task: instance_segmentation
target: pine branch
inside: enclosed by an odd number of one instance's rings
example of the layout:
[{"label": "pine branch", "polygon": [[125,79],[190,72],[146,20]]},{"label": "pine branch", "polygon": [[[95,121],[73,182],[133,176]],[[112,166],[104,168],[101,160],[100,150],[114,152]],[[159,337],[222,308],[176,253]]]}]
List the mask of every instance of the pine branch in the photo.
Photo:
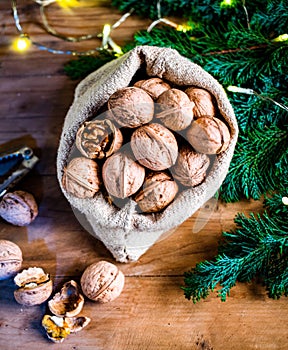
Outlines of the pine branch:
[{"label": "pine branch", "polygon": [[259,199],[266,192],[277,188],[282,179],[288,176],[288,167],[286,166],[288,162],[288,141],[287,126],[281,129],[271,124],[270,127],[263,127],[263,129],[255,129],[247,134],[239,136],[239,140],[230,166],[228,175],[225,179],[221,188],[221,197],[224,201],[231,202],[240,200],[243,195],[247,198]]},{"label": "pine branch", "polygon": [[81,79],[85,77],[89,74],[96,70],[106,63],[116,58],[115,54],[108,51],[103,50],[96,56],[81,56],[76,60],[71,60],[64,66],[64,70],[67,75],[73,80]]},{"label": "pine branch", "polygon": [[[248,218],[240,214],[234,219],[238,227],[235,231],[223,232],[224,242],[219,247],[218,255],[210,261],[205,261],[196,265],[196,267],[184,274],[184,294],[187,299],[192,299],[194,303],[205,298],[219,285],[218,295],[222,301],[225,301],[231,289],[238,282],[249,282],[256,276],[261,278],[266,286],[268,292],[268,296],[272,298],[279,298],[283,295],[288,295],[288,238],[287,227],[284,228],[279,224],[279,220],[269,216],[266,211],[262,216],[259,215]],[[284,209],[282,213],[287,219],[288,209]]]}]

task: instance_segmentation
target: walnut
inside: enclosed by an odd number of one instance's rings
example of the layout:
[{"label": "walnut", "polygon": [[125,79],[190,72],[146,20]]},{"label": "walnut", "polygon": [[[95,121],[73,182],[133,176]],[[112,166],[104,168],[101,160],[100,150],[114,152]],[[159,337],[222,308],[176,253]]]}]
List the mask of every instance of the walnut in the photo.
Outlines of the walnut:
[{"label": "walnut", "polygon": [[194,102],[194,106],[193,110],[194,114],[194,119],[200,118],[200,117],[204,116],[215,117],[216,113],[216,109],[213,101],[213,97],[211,93],[204,89],[194,87],[190,87],[185,90],[185,92],[188,96],[190,100]]},{"label": "walnut", "polygon": [[16,244],[8,240],[0,240],[0,280],[8,279],[9,278],[15,275],[21,268],[23,259],[22,256],[22,252],[19,246]]},{"label": "walnut", "polygon": [[54,297],[48,302],[48,306],[51,312],[55,315],[61,317],[73,317],[79,314],[83,308],[84,302],[84,298],[80,292],[79,287],[75,281],[71,279],[71,281],[65,283],[60,292],[54,295]]},{"label": "walnut", "polygon": [[198,185],[202,183],[206,177],[206,173],[210,163],[209,157],[205,154],[195,152],[192,147],[186,146],[182,146],[179,151],[178,157],[175,165],[171,169],[174,178],[179,181],[183,185],[188,187],[192,186],[193,187]]},{"label": "walnut", "polygon": [[139,208],[144,212],[157,212],[163,209],[172,202],[176,195],[178,190],[178,186],[171,176],[170,176],[164,172],[156,172],[148,175],[144,181],[143,190],[136,195],[135,200],[138,204]]},{"label": "walnut", "polygon": [[158,171],[166,169],[173,165],[176,161],[178,153],[178,147],[176,139],[172,132],[162,125],[157,123],[152,123],[140,127],[134,131],[131,137],[131,147],[135,157],[138,162],[144,166],[152,170]]},{"label": "walnut", "polygon": [[108,158],[105,162],[102,169],[102,175],[104,184],[107,191],[110,195],[123,199],[128,197],[135,193],[140,188],[143,183],[145,176],[145,169],[140,165],[126,152],[118,152]]},{"label": "walnut", "polygon": [[90,299],[97,302],[104,303],[109,302],[115,299],[120,295],[122,291],[124,286],[124,282],[125,278],[122,272],[118,269],[116,265],[106,261],[99,261],[87,267],[83,273],[80,281],[83,293]]},{"label": "walnut", "polygon": [[154,103],[152,98],[143,90],[137,87],[127,87],[119,90],[114,93],[110,97],[108,101],[108,107],[113,118],[119,125],[123,127],[134,128],[140,126],[149,122],[152,120],[154,113]]},{"label": "walnut", "polygon": [[189,142],[196,151],[201,153],[210,154],[218,154],[226,150],[228,146],[230,139],[230,133],[228,128],[224,122],[217,118],[201,117],[194,121],[191,126],[187,131],[186,137]]},{"label": "walnut", "polygon": [[160,120],[166,127],[172,130],[177,131],[183,130],[187,128],[191,123],[193,118],[193,114],[194,102],[191,102],[188,96],[182,91],[178,89],[173,88],[162,93],[158,98],[156,102],[157,104],[157,109],[156,118]]},{"label": "walnut", "polygon": [[14,296],[16,301],[20,304],[27,306],[39,305],[46,301],[50,296],[52,292],[53,288],[53,284],[48,273],[47,275],[42,268],[36,267],[30,267],[17,274],[14,278],[14,282],[19,288],[14,291]]},{"label": "walnut", "polygon": [[72,159],[64,170],[62,181],[63,186],[66,191],[79,198],[90,198],[94,196],[100,189],[101,181],[99,165],[93,160],[83,157],[78,157]]},{"label": "walnut", "polygon": [[43,316],[42,325],[46,332],[48,338],[55,343],[62,343],[66,337],[67,338],[69,334],[78,332],[88,325],[91,320],[90,318],[82,316],[76,317],[61,317],[47,314]]},{"label": "walnut", "polygon": [[18,226],[26,226],[30,224],[38,215],[38,208],[37,204],[33,195],[24,191],[15,191],[13,192],[9,192],[5,194],[0,204],[0,215],[3,219],[12,224]]},{"label": "walnut", "polygon": [[155,100],[165,91],[169,90],[172,87],[167,83],[165,82],[161,79],[156,77],[145,80],[143,80],[137,81],[134,85],[135,87],[139,87],[145,91],[151,96],[153,100]]},{"label": "walnut", "polygon": [[123,137],[121,131],[115,126],[113,122],[108,119],[103,120],[97,120],[86,122],[80,127],[77,133],[76,138],[76,145],[80,152],[86,157],[93,159],[101,159],[109,156],[113,153],[117,151],[121,146],[123,141]]}]

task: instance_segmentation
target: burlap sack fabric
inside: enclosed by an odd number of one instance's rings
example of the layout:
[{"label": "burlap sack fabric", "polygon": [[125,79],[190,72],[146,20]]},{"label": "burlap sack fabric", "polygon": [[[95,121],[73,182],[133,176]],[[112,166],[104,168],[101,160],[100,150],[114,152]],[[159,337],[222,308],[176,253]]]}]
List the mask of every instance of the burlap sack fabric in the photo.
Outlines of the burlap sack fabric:
[{"label": "burlap sack fabric", "polygon": [[[88,231],[104,243],[117,261],[125,262],[136,260],[164,233],[172,230],[183,222],[199,209],[206,201],[214,195],[226,176],[236,143],[238,131],[235,115],[222,86],[209,74],[200,67],[182,56],[176,51],[172,49],[147,46],[139,46],[121,57],[108,63],[84,79],[76,88],[74,100],[66,116],[60,141],[57,159],[57,174],[61,189],[77,215],[78,219]],[[116,90],[128,86],[136,72],[144,65],[148,76],[162,78],[179,86],[193,85],[210,91],[215,97],[220,111],[230,129],[231,139],[228,149],[219,155],[205,181],[200,185],[194,188],[190,188],[178,194],[175,200],[162,213],[144,214],[136,213],[136,203],[131,199],[124,207],[120,209],[108,203],[101,193],[90,199],[79,199],[66,192],[61,183],[63,172],[68,156],[75,141],[76,132],[82,123],[96,114],[99,109]]]}]

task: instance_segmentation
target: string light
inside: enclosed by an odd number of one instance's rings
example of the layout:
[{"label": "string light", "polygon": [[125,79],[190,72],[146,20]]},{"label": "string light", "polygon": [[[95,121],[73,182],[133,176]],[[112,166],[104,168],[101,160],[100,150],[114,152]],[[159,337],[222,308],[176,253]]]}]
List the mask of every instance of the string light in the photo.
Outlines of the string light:
[{"label": "string light", "polygon": [[263,100],[267,100],[273,103],[286,111],[288,111],[288,107],[283,104],[276,101],[269,97],[258,93],[252,89],[248,88],[243,88],[235,86],[229,86],[228,85],[227,90],[231,92],[242,93],[250,95],[254,95],[262,99]]},{"label": "string light", "polygon": [[[123,53],[121,47],[114,42],[110,35],[112,31],[124,22],[132,13],[135,10],[133,9],[126,13],[116,22],[111,26],[109,23],[104,25],[101,33],[95,33],[76,37],[66,36],[57,32],[48,22],[48,20],[45,14],[45,7],[55,2],[64,4],[62,0],[33,0],[40,5],[40,13],[43,25],[46,31],[50,34],[63,40],[70,42],[78,42],[94,38],[98,38],[102,39],[102,45],[94,49],[81,52],[82,51],[70,50],[57,50],[38,43],[32,40],[27,33],[25,33],[20,23],[20,20],[17,9],[17,0],[11,0],[13,14],[15,25],[20,35],[13,44],[13,48],[18,51],[22,50],[23,51],[27,49],[31,44],[35,46],[40,50],[44,50],[54,54],[64,54],[76,56],[91,55],[95,54],[102,50],[112,51],[119,55]],[[65,0],[65,4],[75,5],[79,3],[79,1],[73,0]]]},{"label": "string light", "polygon": [[288,34],[283,34],[281,35],[280,35],[271,41],[277,42],[281,42],[286,41],[288,40]]},{"label": "string light", "polygon": [[22,52],[27,50],[31,45],[31,43],[29,39],[25,34],[21,34],[19,37],[14,40],[12,45],[14,50],[19,51],[17,52]]},{"label": "string light", "polygon": [[288,206],[288,197],[282,197],[282,202],[283,204]]},{"label": "string light", "polygon": [[154,27],[160,23],[163,23],[168,25],[169,26],[174,28],[178,31],[186,32],[192,29],[192,28],[190,25],[186,24],[178,24],[169,20],[165,18],[162,18],[161,13],[161,0],[158,0],[157,3],[157,20],[153,21],[149,26],[147,29],[147,32],[150,32]]}]

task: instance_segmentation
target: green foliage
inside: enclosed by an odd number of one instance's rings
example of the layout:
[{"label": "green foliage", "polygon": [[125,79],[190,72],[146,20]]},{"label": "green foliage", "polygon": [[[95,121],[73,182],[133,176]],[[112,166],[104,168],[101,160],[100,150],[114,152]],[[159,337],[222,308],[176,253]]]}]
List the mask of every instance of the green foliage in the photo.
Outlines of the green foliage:
[{"label": "green foliage", "polygon": [[287,132],[288,124],[283,130],[272,124],[269,127],[255,128],[248,133],[243,133],[239,136],[239,140],[232,161],[230,165],[229,172],[224,181],[221,188],[221,198],[227,202],[240,200],[242,195],[248,198],[259,199],[262,194],[276,189],[284,177],[288,178],[288,169],[287,165],[288,157],[288,134]]},{"label": "green foliage", "polygon": [[103,50],[96,56],[81,56],[76,60],[72,60],[67,63],[64,67],[65,72],[70,78],[74,80],[81,79],[85,77],[89,74],[96,70],[106,63],[116,58],[115,54],[105,50]]},{"label": "green foliage", "polygon": [[238,282],[250,282],[256,276],[261,279],[266,286],[269,297],[277,299],[284,295],[288,296],[288,225],[287,221],[288,213],[288,207],[283,204],[279,194],[267,200],[266,205],[273,203],[273,213],[277,212],[277,216],[269,216],[269,206],[266,211],[261,215],[252,215],[248,218],[242,214],[238,214],[235,219],[237,227],[234,231],[222,233],[224,240],[220,246],[217,256],[212,260],[199,263],[196,267],[184,274],[184,284],[183,289],[186,298],[192,299],[194,303],[207,297],[211,291],[215,290],[216,286],[221,286],[217,293],[223,302],[225,301],[230,292],[231,288]]}]

